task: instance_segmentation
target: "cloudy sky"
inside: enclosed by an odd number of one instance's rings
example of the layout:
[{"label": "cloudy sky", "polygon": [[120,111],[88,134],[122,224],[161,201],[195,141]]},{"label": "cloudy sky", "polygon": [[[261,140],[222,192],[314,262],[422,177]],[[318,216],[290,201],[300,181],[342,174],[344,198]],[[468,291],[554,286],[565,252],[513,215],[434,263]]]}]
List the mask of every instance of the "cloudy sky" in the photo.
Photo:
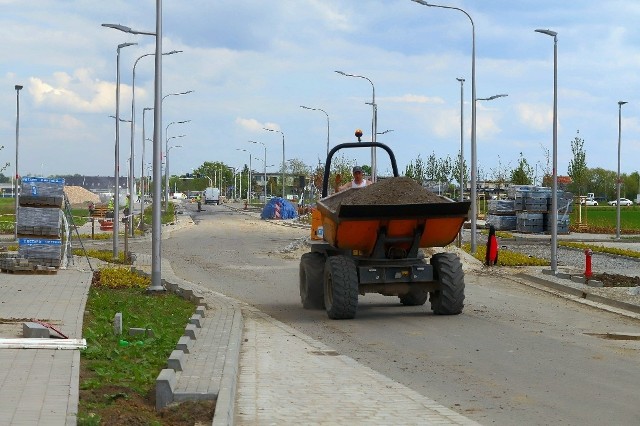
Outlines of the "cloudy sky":
[{"label": "cloudy sky", "polygon": [[[465,15],[459,11],[422,6],[409,0],[163,0],[163,51],[183,50],[163,58],[163,95],[193,90],[190,94],[165,98],[162,131],[170,122],[191,120],[168,127],[169,144],[182,146],[170,151],[171,174],[185,173],[207,161],[221,161],[237,168],[249,162],[250,151],[254,169],[263,170],[264,148],[248,140],[265,143],[268,169],[276,172],[282,159],[282,136],[262,129],[267,127],[284,132],[286,158],[316,164],[326,156],[327,120],[323,112],[303,109],[299,105],[322,109],[329,115],[330,144],[354,141],[354,129],[362,128],[365,140],[371,139],[372,86],[366,79],[341,76],[335,70],[366,77],[373,82],[378,110],[378,132],[393,130],[377,137],[394,150],[401,170],[417,156],[455,157],[460,149],[460,82],[455,79],[464,77],[464,153],[469,162],[471,113],[471,24]],[[565,175],[571,155],[570,142],[578,135],[584,139],[588,166],[617,170],[618,100],[630,102],[622,107],[622,172],[630,173],[639,169],[640,53],[640,2],[633,0],[448,0],[439,4],[464,8],[475,21],[477,98],[509,94],[493,101],[477,101],[477,148],[479,168],[488,178],[497,167],[515,167],[521,152],[540,175],[552,146],[553,70],[553,38],[533,31],[548,28],[558,33],[558,172]],[[142,31],[155,31],[155,0],[109,1],[69,0],[0,0],[0,32],[3,37],[0,116],[0,166],[11,163],[4,175],[14,174],[17,83],[25,87],[20,93],[20,175],[61,174],[113,175],[115,130],[116,58],[116,45],[127,42],[139,43],[120,50],[121,87],[120,116],[130,120],[133,63],[142,55],[154,52],[154,38],[101,27],[102,23],[117,23]],[[136,176],[141,172],[142,108],[153,106],[153,55],[138,61],[135,84],[136,103]],[[120,125],[121,170],[126,174],[131,132],[128,122]],[[368,149],[346,154],[361,164],[371,164]],[[379,153],[378,166],[381,175],[390,168],[385,154]],[[146,136],[153,133],[152,113],[146,113]]]}]

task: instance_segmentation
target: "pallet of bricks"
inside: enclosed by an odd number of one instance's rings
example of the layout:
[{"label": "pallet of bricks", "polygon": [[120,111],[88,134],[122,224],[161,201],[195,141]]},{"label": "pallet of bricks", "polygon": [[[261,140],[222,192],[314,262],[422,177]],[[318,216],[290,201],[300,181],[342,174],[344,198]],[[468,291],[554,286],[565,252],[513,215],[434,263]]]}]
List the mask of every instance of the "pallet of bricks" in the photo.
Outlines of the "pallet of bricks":
[{"label": "pallet of bricks", "polygon": [[3,272],[42,273],[55,273],[61,265],[62,255],[62,209],[64,194],[64,179],[56,179],[37,177],[23,177],[20,190],[17,226],[18,242],[19,246],[17,256],[4,258],[0,264],[0,268]]}]

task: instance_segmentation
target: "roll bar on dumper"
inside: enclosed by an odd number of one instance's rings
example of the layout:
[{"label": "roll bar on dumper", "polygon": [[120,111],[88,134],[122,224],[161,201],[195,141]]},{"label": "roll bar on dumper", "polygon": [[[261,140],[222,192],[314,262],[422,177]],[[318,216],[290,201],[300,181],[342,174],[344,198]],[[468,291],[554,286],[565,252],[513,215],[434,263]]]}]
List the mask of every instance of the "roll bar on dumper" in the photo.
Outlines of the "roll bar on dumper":
[{"label": "roll bar on dumper", "polygon": [[[421,248],[446,246],[454,240],[468,216],[470,201],[458,202],[445,201],[436,203],[389,204],[389,200],[380,203],[356,205],[342,202],[334,210],[332,197],[348,197],[348,191],[360,191],[356,187],[327,197],[332,156],[341,149],[380,147],[389,154],[394,178],[399,176],[394,154],[387,145],[376,141],[338,144],[328,153],[323,178],[322,196],[313,215],[319,215],[317,222],[322,228],[322,240],[311,240],[310,252],[303,254],[300,261],[299,280],[301,302],[305,309],[325,309],[330,319],[352,319],[356,316],[359,295],[374,293],[399,297],[400,303],[406,306],[424,305],[429,298],[434,314],[454,315],[462,313],[465,287],[461,261],[456,254],[444,252],[435,254],[427,261]],[[312,235],[317,231],[312,225]]]}]

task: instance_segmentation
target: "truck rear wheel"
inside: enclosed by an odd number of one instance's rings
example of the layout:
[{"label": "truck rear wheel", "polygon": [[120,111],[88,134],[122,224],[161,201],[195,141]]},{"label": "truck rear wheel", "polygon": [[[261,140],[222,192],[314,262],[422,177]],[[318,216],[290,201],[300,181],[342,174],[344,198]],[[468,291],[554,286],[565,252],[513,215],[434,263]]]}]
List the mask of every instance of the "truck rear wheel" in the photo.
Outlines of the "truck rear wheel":
[{"label": "truck rear wheel", "polygon": [[329,257],[326,262],[324,270],[324,297],[325,307],[328,317],[332,319],[351,319],[355,317],[357,309],[358,299],[358,279],[356,267],[354,262],[350,257],[339,255]]},{"label": "truck rear wheel", "polygon": [[465,286],[462,265],[458,257],[452,253],[439,253],[432,256],[431,263],[434,267],[434,278],[439,281],[439,289],[431,293],[431,307],[434,313],[440,315],[456,315],[461,313],[464,305],[463,303],[465,296],[464,292]]},{"label": "truck rear wheel", "polygon": [[322,253],[310,252],[302,254],[300,262],[299,275],[300,297],[304,309],[324,309],[323,283],[323,278],[325,259]]}]

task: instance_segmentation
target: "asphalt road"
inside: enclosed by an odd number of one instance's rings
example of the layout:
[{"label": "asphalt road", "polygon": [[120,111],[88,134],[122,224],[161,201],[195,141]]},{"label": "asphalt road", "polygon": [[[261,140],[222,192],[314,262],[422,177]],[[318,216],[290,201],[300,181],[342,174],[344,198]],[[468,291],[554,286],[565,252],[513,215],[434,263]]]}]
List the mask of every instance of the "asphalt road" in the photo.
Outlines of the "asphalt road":
[{"label": "asphalt road", "polygon": [[459,316],[434,316],[427,304],[421,307],[404,307],[397,298],[369,294],[361,297],[355,320],[333,321],[322,311],[302,310],[298,289],[298,262],[303,249],[285,252],[307,235],[307,230],[271,224],[230,210],[223,206],[207,205],[202,213],[192,212],[196,225],[174,232],[170,239],[163,241],[163,256],[171,260],[172,268],[178,276],[252,305],[271,316],[452,409],[483,424],[570,425],[640,424],[637,392],[640,387],[640,341],[606,340],[599,335],[609,332],[638,332],[640,322],[566,300],[512,280],[508,274],[496,269],[467,272],[465,310]]}]

